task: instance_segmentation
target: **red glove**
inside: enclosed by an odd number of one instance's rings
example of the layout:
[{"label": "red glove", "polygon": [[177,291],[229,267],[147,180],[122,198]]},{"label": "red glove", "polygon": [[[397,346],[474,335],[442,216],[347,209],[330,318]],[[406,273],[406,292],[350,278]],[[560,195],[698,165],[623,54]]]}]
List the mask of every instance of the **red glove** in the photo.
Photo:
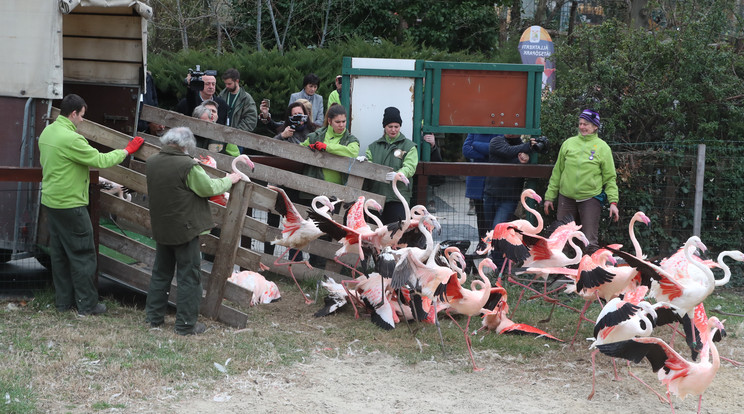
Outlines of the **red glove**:
[{"label": "red glove", "polygon": [[313,144],[309,145],[309,148],[313,150],[320,151],[325,151],[327,147],[327,145],[323,142],[318,141]]},{"label": "red glove", "polygon": [[128,152],[129,155],[131,155],[139,150],[139,148],[143,145],[144,141],[142,137],[136,136],[131,140],[125,148],[124,150]]}]

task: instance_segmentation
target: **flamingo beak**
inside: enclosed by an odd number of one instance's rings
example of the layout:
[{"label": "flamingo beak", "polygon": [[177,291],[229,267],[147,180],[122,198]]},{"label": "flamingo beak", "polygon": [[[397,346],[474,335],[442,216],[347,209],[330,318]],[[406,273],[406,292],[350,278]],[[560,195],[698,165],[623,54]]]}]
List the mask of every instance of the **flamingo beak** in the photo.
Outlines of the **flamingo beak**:
[{"label": "flamingo beak", "polygon": [[542,202],[542,197],[536,193],[532,197],[538,204]]}]

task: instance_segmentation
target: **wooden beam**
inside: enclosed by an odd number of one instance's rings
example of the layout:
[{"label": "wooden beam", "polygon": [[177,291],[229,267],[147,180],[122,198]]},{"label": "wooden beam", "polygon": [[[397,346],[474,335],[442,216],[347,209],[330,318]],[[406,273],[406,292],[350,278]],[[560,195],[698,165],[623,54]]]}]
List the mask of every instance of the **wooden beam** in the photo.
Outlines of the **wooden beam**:
[{"label": "wooden beam", "polygon": [[110,168],[100,170],[100,176],[117,183],[121,184],[134,191],[141,194],[147,194],[147,189],[146,176],[142,173],[137,172],[132,169],[127,168],[120,165],[117,165]]},{"label": "wooden beam", "polygon": [[366,162],[359,162],[352,158],[338,156],[322,152],[314,152],[305,147],[290,143],[277,140],[261,135],[203,121],[178,113],[150,106],[144,104],[141,114],[141,119],[158,123],[169,127],[188,126],[197,135],[231,143],[268,154],[299,161],[307,164],[338,171],[378,181],[385,181],[385,174],[393,169],[377,164]]},{"label": "wooden beam", "polygon": [[149,230],[151,229],[150,215],[148,209],[115,196],[105,193],[101,193],[100,207],[103,211],[114,214]]},{"label": "wooden beam", "polygon": [[64,57],[67,59],[76,59],[100,61],[133,62],[141,66],[142,58],[142,39],[136,39],[89,38],[78,37],[63,37],[63,43]]},{"label": "wooden beam", "polygon": [[97,16],[73,13],[68,15],[63,15],[63,36],[75,36],[98,37],[121,38],[141,39],[142,35],[142,17],[130,15],[128,16]]},{"label": "wooden beam", "polygon": [[100,243],[103,245],[132,258],[150,267],[154,266],[155,253],[155,249],[149,246],[120,233],[105,227],[99,227],[100,235]]},{"label": "wooden beam", "polygon": [[[249,270],[258,271],[260,260],[260,255],[253,251],[242,247],[238,247],[234,264]],[[207,235],[201,235],[200,238],[201,251],[216,256],[219,248],[219,238],[209,234]]]},{"label": "wooden beam", "polygon": [[212,272],[212,276],[207,287],[207,294],[203,311],[205,315],[213,318],[217,317],[220,305],[224,296],[225,280],[232,275],[237,251],[241,238],[241,231],[245,219],[249,201],[252,194],[253,186],[247,185],[243,180],[232,186],[231,194],[221,226],[221,234]]}]

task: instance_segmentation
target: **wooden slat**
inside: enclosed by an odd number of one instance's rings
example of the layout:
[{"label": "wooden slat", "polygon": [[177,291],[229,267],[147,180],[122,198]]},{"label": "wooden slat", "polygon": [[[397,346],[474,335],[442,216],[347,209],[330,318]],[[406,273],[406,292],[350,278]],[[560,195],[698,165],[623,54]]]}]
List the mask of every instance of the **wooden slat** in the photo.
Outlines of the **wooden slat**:
[{"label": "wooden slat", "polygon": [[70,59],[93,60],[103,61],[130,62],[140,65],[143,59],[142,50],[142,43],[141,39],[124,39],[94,38],[64,37],[63,41],[64,59]]},{"label": "wooden slat", "polygon": [[71,14],[63,16],[63,36],[78,36],[101,37],[142,39],[142,18],[138,16],[111,16],[80,14]]},{"label": "wooden slat", "polygon": [[155,249],[151,247],[120,233],[105,227],[99,227],[99,242],[103,245],[125,255],[133,258],[149,267],[154,266],[155,253]]},{"label": "wooden slat", "polygon": [[[238,247],[234,263],[243,268],[255,271],[259,271],[260,255],[253,251],[242,247]],[[216,255],[218,253],[219,245],[219,239],[212,235],[201,235],[200,237],[201,251],[209,254]]]},{"label": "wooden slat", "polygon": [[236,256],[236,252],[241,240],[241,231],[252,192],[253,186],[248,186],[245,182],[241,181],[232,187],[231,196],[226,207],[226,211],[221,226],[221,233],[212,271],[212,275],[209,280],[203,313],[210,317],[216,317],[219,311],[219,307],[224,296],[225,280],[232,275]]},{"label": "wooden slat", "polygon": [[100,206],[101,210],[123,218],[137,225],[146,229],[151,229],[150,217],[149,210],[136,204],[127,201],[115,196],[105,193],[101,193]]},{"label": "wooden slat", "polygon": [[97,14],[122,15],[129,16],[133,15],[133,9],[129,7],[102,7],[90,6],[82,7],[84,6],[79,6],[72,10],[71,14],[80,14],[84,15]]},{"label": "wooden slat", "polygon": [[[125,134],[115,130],[93,122],[85,120],[77,127],[77,132],[89,140],[114,149],[124,149],[131,139],[131,137]],[[146,143],[133,155],[138,159],[145,160],[151,156],[159,152],[160,148],[154,145]],[[59,115],[59,108],[52,107],[51,118],[54,119]]]},{"label": "wooden slat", "polygon": [[141,114],[141,119],[156,122],[170,127],[181,126],[187,126],[197,135],[231,143],[268,154],[303,162],[304,163],[378,181],[385,181],[385,174],[393,170],[389,167],[366,162],[359,162],[352,158],[337,156],[323,152],[314,152],[304,147],[257,134],[219,125],[189,117],[182,114],[150,106],[144,105]]},{"label": "wooden slat", "polygon": [[65,81],[74,81],[90,83],[100,83],[118,85],[130,85],[135,86],[139,84],[141,63],[110,62],[83,60],[73,60],[66,57],[63,60],[63,75]]},{"label": "wooden slat", "polygon": [[[148,290],[151,276],[148,272],[139,268],[122,263],[116,260],[99,254],[98,261],[102,276],[140,292],[146,294]],[[223,323],[236,328],[241,329],[245,327],[248,316],[244,313],[223,304],[221,304],[217,312],[216,320]],[[175,307],[177,301],[175,285],[172,285],[169,297],[169,304]],[[205,307],[204,297],[201,304],[201,309]]]},{"label": "wooden slat", "polygon": [[[246,169],[240,170],[252,179],[266,181],[275,185],[283,186],[303,191],[308,193],[331,196],[332,195],[345,200],[356,200],[359,196],[363,196],[377,200],[383,207],[386,199],[381,195],[362,190],[344,185],[332,183],[260,164],[256,164],[255,171],[252,172]],[[208,155],[214,158],[220,171],[231,171],[231,165],[234,158],[228,155],[211,152],[204,149],[197,148],[193,151],[196,156],[204,156]],[[266,205],[264,209],[273,209],[275,196],[273,196],[266,201],[270,201],[270,205]],[[241,168],[244,166],[239,164]]]},{"label": "wooden slat", "polygon": [[138,193],[147,194],[147,189],[146,176],[143,174],[119,165],[106,169],[100,170],[100,176],[125,186]]}]

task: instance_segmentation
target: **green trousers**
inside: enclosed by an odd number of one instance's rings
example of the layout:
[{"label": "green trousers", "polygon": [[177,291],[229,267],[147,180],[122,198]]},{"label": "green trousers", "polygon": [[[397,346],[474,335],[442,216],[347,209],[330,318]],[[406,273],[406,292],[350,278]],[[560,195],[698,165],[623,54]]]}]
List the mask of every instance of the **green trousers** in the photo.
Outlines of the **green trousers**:
[{"label": "green trousers", "polygon": [[86,312],[92,310],[98,303],[98,294],[94,281],[97,263],[92,224],[86,207],[79,207],[67,209],[56,209],[45,206],[48,228],[50,239],[50,254],[55,295],[55,306],[60,311],[64,311],[76,306],[79,312]]},{"label": "green trousers", "polygon": [[179,334],[187,334],[192,332],[197,321],[202,294],[200,267],[201,257],[199,239],[197,237],[187,243],[179,245],[164,245],[157,242],[155,260],[146,302],[146,320],[150,323],[159,324],[163,322],[167,310],[169,293],[172,281],[175,273],[177,284],[177,307],[175,329]]}]

